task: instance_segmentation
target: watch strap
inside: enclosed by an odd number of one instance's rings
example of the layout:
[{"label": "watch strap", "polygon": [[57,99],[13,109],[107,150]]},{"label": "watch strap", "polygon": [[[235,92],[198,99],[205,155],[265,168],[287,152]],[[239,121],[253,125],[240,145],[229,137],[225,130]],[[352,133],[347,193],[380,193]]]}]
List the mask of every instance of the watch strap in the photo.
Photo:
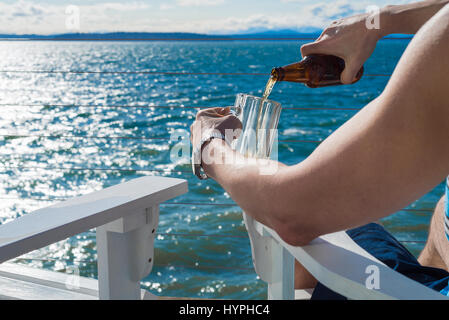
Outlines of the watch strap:
[{"label": "watch strap", "polygon": [[199,144],[198,147],[193,147],[192,158],[192,170],[195,175],[201,180],[209,179],[208,178],[208,177],[202,170],[202,165],[201,167],[202,159],[202,149],[203,145],[213,139],[213,138],[217,138],[226,141],[226,138],[219,132],[215,130],[212,130],[204,135]]}]

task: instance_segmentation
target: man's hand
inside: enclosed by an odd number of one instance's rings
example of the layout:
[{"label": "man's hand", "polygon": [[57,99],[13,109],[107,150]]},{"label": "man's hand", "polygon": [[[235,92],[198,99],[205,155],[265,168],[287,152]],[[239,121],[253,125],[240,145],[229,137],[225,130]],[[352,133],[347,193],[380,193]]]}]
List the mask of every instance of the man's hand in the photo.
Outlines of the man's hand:
[{"label": "man's hand", "polygon": [[363,65],[373,52],[376,46],[377,42],[382,36],[380,31],[375,29],[367,29],[366,22],[369,18],[369,14],[363,14],[351,17],[335,21],[328,27],[314,43],[307,44],[301,47],[301,53],[303,57],[313,54],[321,54],[332,55],[345,59],[346,67],[341,76],[341,83],[348,84],[354,82],[356,75]]},{"label": "man's hand", "polygon": [[212,130],[217,130],[224,136],[226,136],[226,130],[233,130],[242,129],[242,124],[239,119],[232,114],[229,107],[224,108],[215,108],[205,109],[198,112],[195,122],[190,127],[191,131],[191,135],[190,139],[194,147],[198,147],[202,139],[203,134]]}]

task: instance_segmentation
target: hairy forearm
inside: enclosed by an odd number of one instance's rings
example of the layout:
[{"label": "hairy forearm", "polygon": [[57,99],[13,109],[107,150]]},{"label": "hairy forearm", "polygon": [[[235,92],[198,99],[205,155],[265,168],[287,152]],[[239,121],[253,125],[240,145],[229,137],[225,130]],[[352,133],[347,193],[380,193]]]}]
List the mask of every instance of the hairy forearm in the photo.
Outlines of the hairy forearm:
[{"label": "hairy forearm", "polygon": [[[357,226],[386,216],[400,209],[426,193],[443,180],[449,171],[449,149],[446,144],[449,139],[449,104],[447,100],[449,65],[449,7],[447,7],[424,26],[408,47],[383,94],[362,110],[321,144],[309,158],[295,166],[282,166],[275,174],[262,175],[258,164],[231,162],[204,165],[206,172],[223,186],[246,213],[277,231],[284,240],[295,245],[301,245],[320,235]],[[231,154],[244,161],[244,156],[234,152],[221,141],[214,139],[208,146],[212,146],[213,158]]]},{"label": "hairy forearm", "polygon": [[381,10],[381,29],[382,37],[391,34],[414,34],[433,16],[449,2],[449,0],[429,0],[408,4],[387,6]]}]

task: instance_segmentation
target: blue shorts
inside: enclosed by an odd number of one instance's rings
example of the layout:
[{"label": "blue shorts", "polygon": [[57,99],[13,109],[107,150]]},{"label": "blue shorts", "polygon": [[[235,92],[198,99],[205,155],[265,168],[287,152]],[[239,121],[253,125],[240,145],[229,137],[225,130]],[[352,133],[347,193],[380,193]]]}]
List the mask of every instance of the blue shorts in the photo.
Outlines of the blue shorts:
[{"label": "blue shorts", "polygon": [[[413,280],[442,293],[449,296],[449,273],[442,269],[422,266],[412,254],[398,241],[379,224],[372,223],[361,227],[347,231],[347,234],[361,247],[389,267]],[[346,298],[329,289],[320,283],[318,283],[312,295],[312,300],[345,300]]]}]

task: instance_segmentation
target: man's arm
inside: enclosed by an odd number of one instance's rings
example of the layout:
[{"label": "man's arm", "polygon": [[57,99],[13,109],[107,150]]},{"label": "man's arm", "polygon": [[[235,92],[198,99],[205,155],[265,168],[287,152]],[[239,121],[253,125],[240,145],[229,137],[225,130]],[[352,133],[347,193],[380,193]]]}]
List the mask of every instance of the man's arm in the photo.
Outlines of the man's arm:
[{"label": "man's arm", "polygon": [[449,3],[449,0],[433,0],[431,1],[423,1],[405,5],[389,6],[382,9],[379,15],[379,29],[367,27],[367,22],[371,21],[372,17],[369,13],[348,17],[334,21],[329,27],[325,29],[321,35],[315,42],[306,44],[301,47],[301,52],[303,57],[312,54],[324,54],[337,56],[345,60],[346,67],[341,76],[341,81],[346,84],[352,83],[356,75],[364,63],[372,54],[376,46],[379,39],[390,34],[394,33],[415,34],[422,26],[426,22],[446,4]]},{"label": "man's arm", "polygon": [[[404,54],[383,94],[367,106],[336,131],[317,148],[309,158],[297,165],[289,167],[282,166],[275,175],[260,175],[258,166],[254,164],[237,165],[233,163],[203,165],[206,172],[220,183],[245,212],[261,222],[275,229],[284,240],[294,245],[303,245],[320,235],[361,225],[386,216],[402,208],[423,195],[440,182],[449,171],[449,5],[434,17],[421,29]],[[215,158],[223,154],[230,155],[233,151],[222,142],[214,139],[207,147]]]},{"label": "man's arm", "polygon": [[395,33],[402,34],[416,34],[421,27],[433,16],[447,4],[449,3],[449,0],[428,0],[402,5],[393,5],[385,7],[381,11],[381,24],[384,23],[381,27],[381,35],[384,36]]}]

